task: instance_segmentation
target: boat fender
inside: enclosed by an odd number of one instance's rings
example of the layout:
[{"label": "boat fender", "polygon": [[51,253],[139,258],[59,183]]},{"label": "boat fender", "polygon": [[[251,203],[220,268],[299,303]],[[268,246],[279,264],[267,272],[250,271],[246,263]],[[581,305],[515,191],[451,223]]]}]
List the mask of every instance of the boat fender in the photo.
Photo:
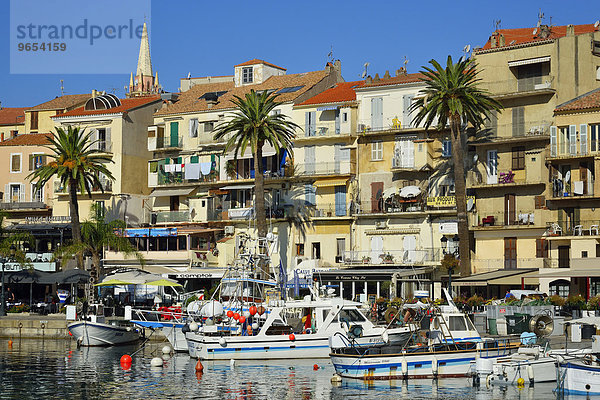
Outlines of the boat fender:
[{"label": "boat fender", "polygon": [[182,333],[184,333],[184,334],[188,332],[190,332],[190,327],[188,323],[187,323],[183,325],[181,329]]},{"label": "boat fender", "polygon": [[342,380],[342,379],[339,375],[334,373],[331,379],[331,383],[334,385],[338,385],[341,384]]},{"label": "boat fender", "polygon": [[403,357],[401,365],[401,370],[403,377],[405,380],[408,379],[408,363],[405,357]]},{"label": "boat fender", "polygon": [[230,362],[230,367],[233,368],[235,367],[235,359],[231,359]]},{"label": "boat fender", "polygon": [[170,346],[166,345],[161,349],[163,354],[170,354],[172,349],[171,348]]},{"label": "boat fender", "polygon": [[227,346],[227,342],[225,338],[223,337],[222,336],[219,340],[219,344],[223,347],[226,347]]},{"label": "boat fender", "polygon": [[150,364],[151,364],[152,367],[161,367],[163,366],[163,362],[162,358],[156,357],[152,359]]},{"label": "boat fender", "polygon": [[486,387],[489,388],[492,380],[493,380],[493,376],[492,375],[488,375],[486,378]]},{"label": "boat fender", "polygon": [[534,370],[532,366],[533,365],[528,365],[526,369],[527,371],[528,378],[530,383],[530,387],[534,385]]},{"label": "boat fender", "polygon": [[195,332],[198,331],[199,327],[198,323],[197,323],[194,321],[189,324],[189,328],[191,332]]},{"label": "boat fender", "polygon": [[204,368],[204,367],[200,360],[198,360],[195,366],[195,369],[196,373],[202,373]]},{"label": "boat fender", "polygon": [[523,388],[524,386],[525,380],[522,378],[518,378],[517,381],[517,385],[519,388]]},{"label": "boat fender", "polygon": [[436,358],[434,357],[432,357],[431,366],[434,379],[437,379],[438,375],[438,363]]}]

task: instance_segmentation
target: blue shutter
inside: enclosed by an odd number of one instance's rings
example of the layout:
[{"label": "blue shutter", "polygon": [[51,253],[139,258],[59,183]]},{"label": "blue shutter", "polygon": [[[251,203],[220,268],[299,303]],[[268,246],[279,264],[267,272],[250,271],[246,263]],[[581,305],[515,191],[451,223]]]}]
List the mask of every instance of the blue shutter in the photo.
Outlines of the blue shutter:
[{"label": "blue shutter", "polygon": [[344,186],[335,186],[335,215],[338,216],[346,216],[346,187]]},{"label": "blue shutter", "polygon": [[315,187],[311,184],[305,184],[305,202],[307,206],[315,206],[316,204],[316,187]]}]

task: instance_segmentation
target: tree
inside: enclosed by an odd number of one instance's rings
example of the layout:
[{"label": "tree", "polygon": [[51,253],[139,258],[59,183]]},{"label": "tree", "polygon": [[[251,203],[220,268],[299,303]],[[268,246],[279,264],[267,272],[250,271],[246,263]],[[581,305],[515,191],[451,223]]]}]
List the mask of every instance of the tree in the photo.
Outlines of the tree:
[{"label": "tree", "polygon": [[224,152],[234,150],[234,163],[239,155],[244,153],[249,145],[253,154],[255,171],[255,199],[254,206],[258,237],[263,239],[267,233],[267,224],[264,197],[264,182],[262,152],[263,146],[267,143],[273,147],[278,155],[283,149],[292,154],[292,141],[295,137],[295,129],[300,127],[296,124],[287,120],[283,114],[276,114],[272,111],[282,104],[276,100],[277,96],[264,91],[259,93],[253,90],[246,94],[244,99],[238,96],[232,101],[237,107],[237,111],[231,120],[216,127],[214,135],[215,140],[227,139]]},{"label": "tree", "polygon": [[66,131],[58,126],[52,137],[48,138],[49,143],[46,147],[51,151],[49,157],[52,161],[32,172],[27,178],[35,181],[37,190],[43,187],[52,177],[56,177],[68,190],[73,239],[75,243],[82,242],[81,225],[79,219],[78,191],[82,193],[87,192],[90,199],[92,188],[98,188],[104,193],[104,188],[100,178],[101,173],[107,178],[114,181],[112,173],[107,169],[106,164],[112,162],[112,157],[93,147],[98,141],[91,141],[91,134],[85,134],[85,130],[77,127],[68,126]]},{"label": "tree", "polygon": [[90,219],[85,221],[81,225],[81,241],[63,247],[55,254],[55,258],[60,258],[65,261],[75,256],[83,257],[85,255],[91,255],[92,261],[92,268],[96,270],[96,275],[99,277],[105,274],[101,262],[103,255],[103,249],[108,248],[113,251],[123,253],[125,257],[136,257],[142,266],[146,264],[143,256],[122,233],[123,233],[126,227],[124,221],[118,219],[107,222],[104,218],[103,213],[99,210],[97,205],[93,205],[90,214]]},{"label": "tree", "polygon": [[456,202],[458,225],[460,269],[461,276],[470,276],[470,245],[466,205],[466,180],[464,162],[464,156],[467,139],[465,127],[469,124],[478,129],[489,117],[489,113],[494,110],[498,111],[503,107],[486,92],[478,87],[479,78],[476,64],[473,59],[462,58],[455,64],[449,55],[445,69],[435,59],[429,62],[434,68],[424,66],[422,72],[425,78],[421,79],[426,83],[426,87],[423,91],[424,96],[416,100],[411,106],[411,111],[417,112],[412,121],[417,125],[423,123],[426,129],[435,123],[438,129],[445,129],[448,124],[451,132],[452,161],[453,160]]}]

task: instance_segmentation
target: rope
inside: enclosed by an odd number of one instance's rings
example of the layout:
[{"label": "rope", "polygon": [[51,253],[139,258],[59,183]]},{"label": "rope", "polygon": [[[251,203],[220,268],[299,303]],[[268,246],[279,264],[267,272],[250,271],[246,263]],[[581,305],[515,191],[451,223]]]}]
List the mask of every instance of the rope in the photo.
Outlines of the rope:
[{"label": "rope", "polygon": [[132,357],[143,349],[145,348],[145,346],[150,339],[150,338],[153,334],[155,332],[155,328],[154,330],[153,328],[151,333],[145,340],[142,344],[140,348],[131,354],[131,358]]}]

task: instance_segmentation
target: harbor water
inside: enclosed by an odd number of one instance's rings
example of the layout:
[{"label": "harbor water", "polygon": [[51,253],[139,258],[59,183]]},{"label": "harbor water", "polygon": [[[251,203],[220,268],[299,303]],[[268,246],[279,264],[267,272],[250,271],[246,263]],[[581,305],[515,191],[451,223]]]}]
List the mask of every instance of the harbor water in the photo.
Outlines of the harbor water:
[{"label": "harbor water", "polygon": [[473,387],[468,378],[443,379],[436,382],[430,380],[365,382],[348,380],[334,386],[330,381],[334,370],[328,360],[242,361],[232,365],[228,362],[205,362],[202,375],[195,372],[196,361],[185,354],[165,355],[162,367],[150,367],[152,357],[160,357],[164,343],[149,343],[135,354],[130,368],[122,368],[119,362],[121,355],[134,353],[140,346],[125,346],[105,348],[77,348],[74,341],[29,339],[15,340],[11,347],[4,338],[0,344],[0,399],[178,399],[195,398],[218,399],[411,399],[532,399],[554,399],[555,383],[539,384],[532,388]]}]

